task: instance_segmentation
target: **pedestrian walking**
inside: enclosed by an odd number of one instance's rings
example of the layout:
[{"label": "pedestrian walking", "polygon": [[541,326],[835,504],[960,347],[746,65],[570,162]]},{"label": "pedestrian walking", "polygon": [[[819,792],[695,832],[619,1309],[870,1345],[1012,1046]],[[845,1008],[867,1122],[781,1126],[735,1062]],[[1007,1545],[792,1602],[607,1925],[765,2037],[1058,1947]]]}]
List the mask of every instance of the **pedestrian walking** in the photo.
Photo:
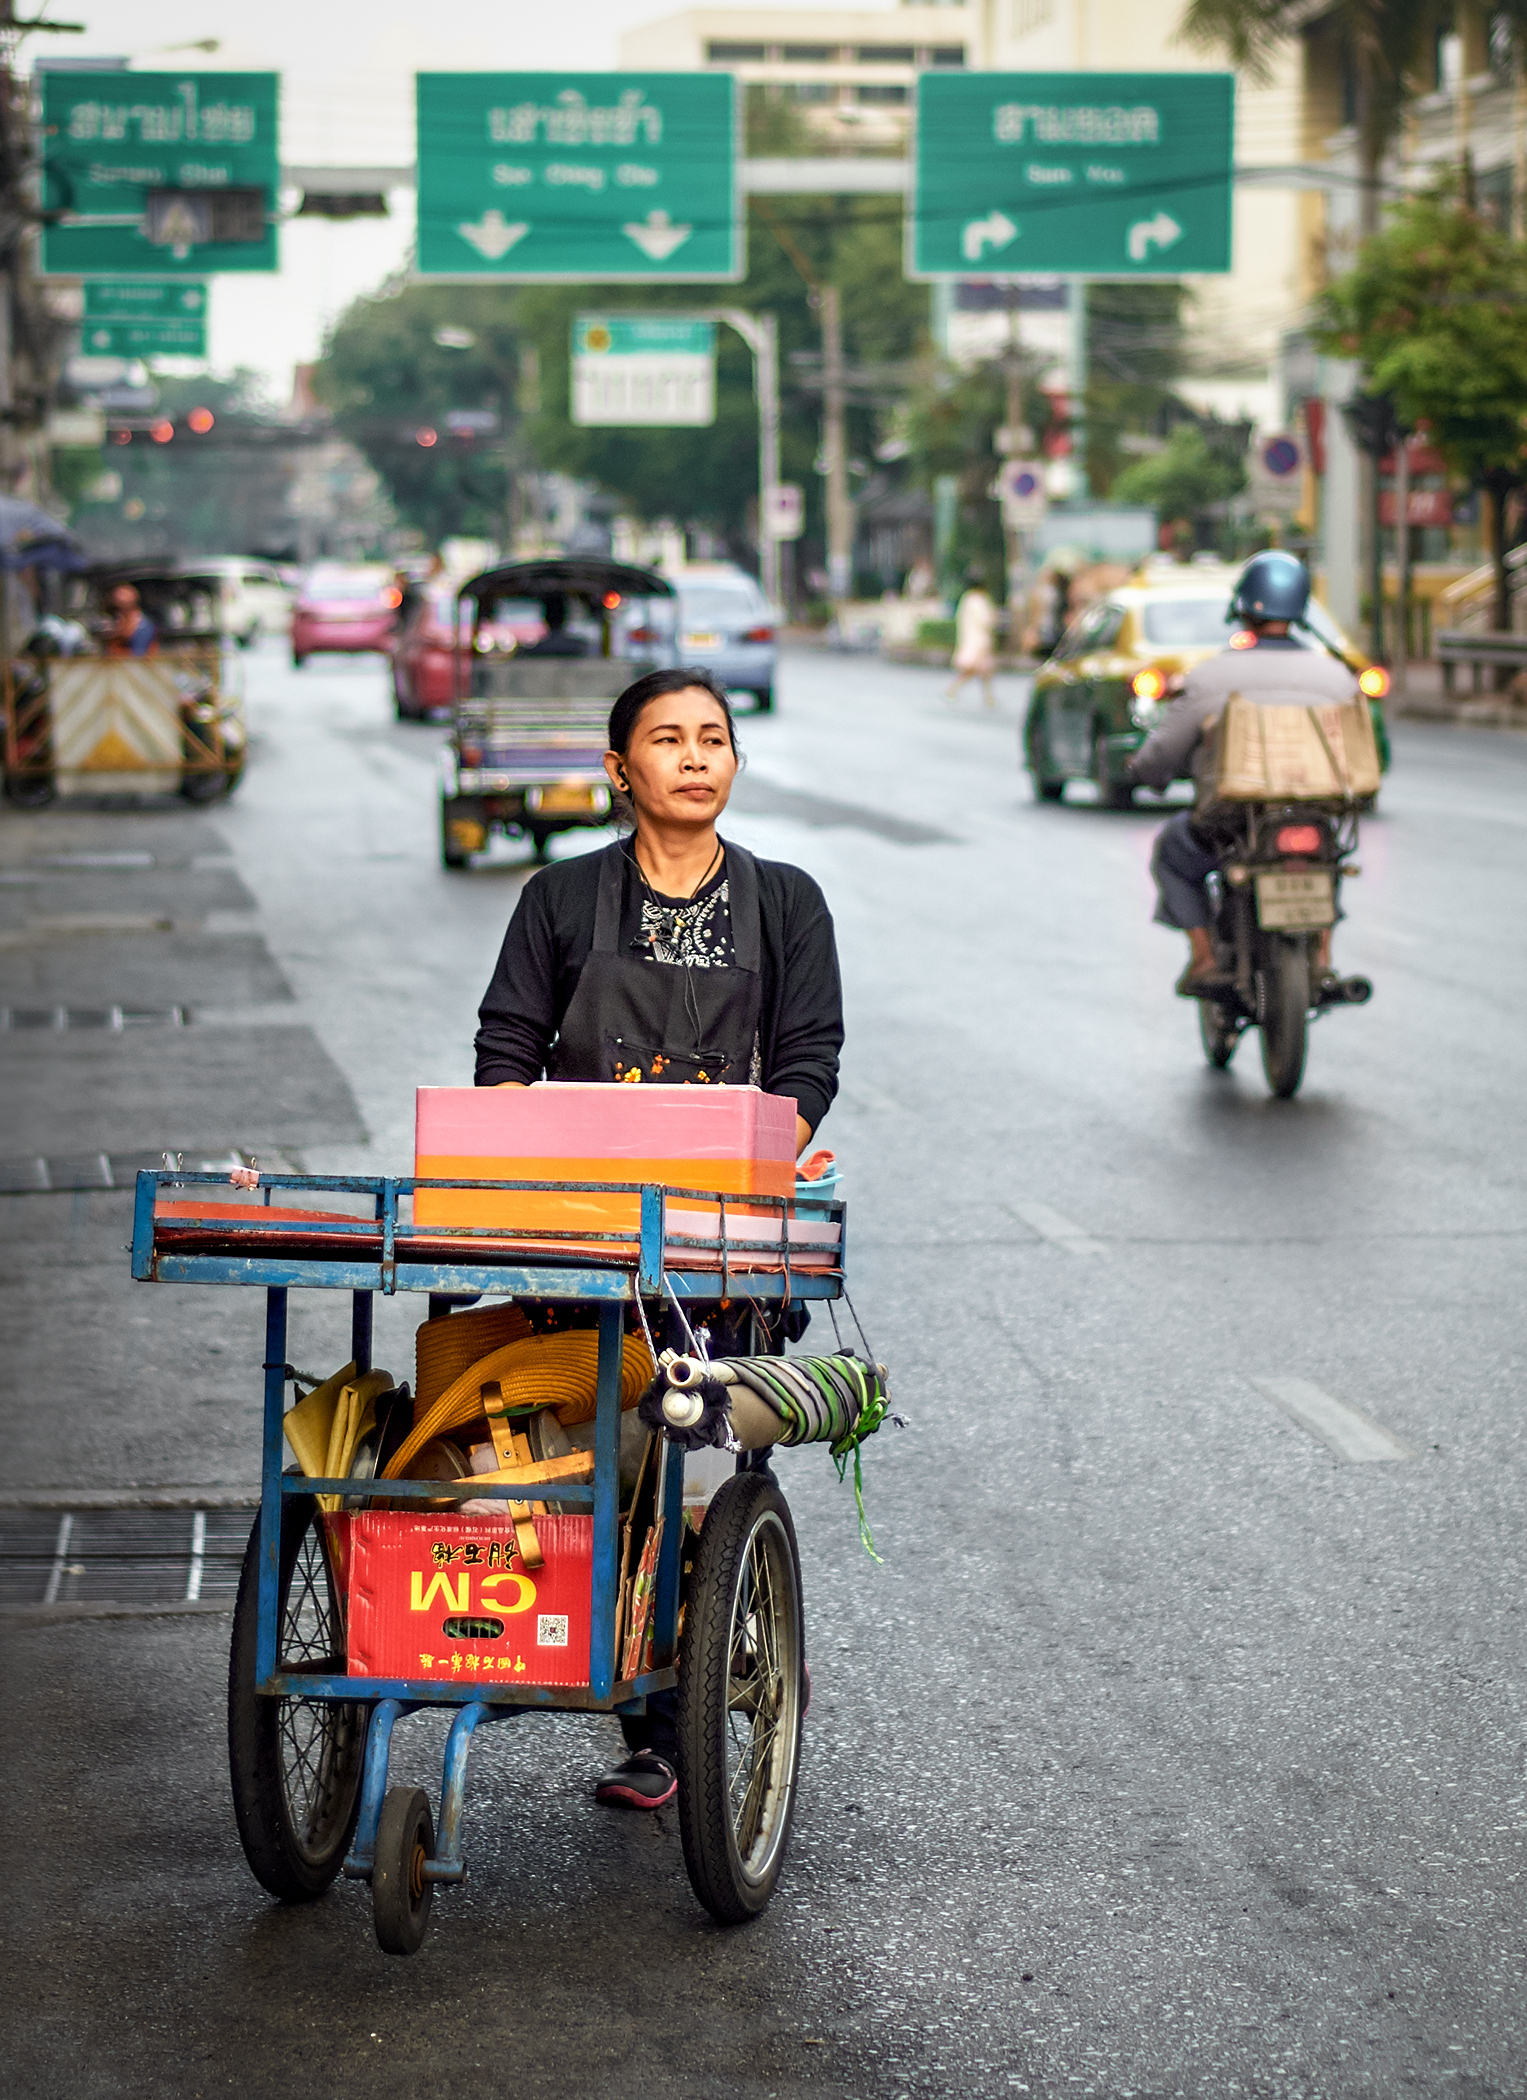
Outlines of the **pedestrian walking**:
[{"label": "pedestrian walking", "polygon": [[956,699],[968,678],[977,677],[982,681],[984,703],[989,707],[994,706],[995,640],[997,609],[985,586],[985,577],[978,568],[967,571],[967,585],[956,606],[956,641],[951,667],[955,675],[948,689],[948,699]]}]

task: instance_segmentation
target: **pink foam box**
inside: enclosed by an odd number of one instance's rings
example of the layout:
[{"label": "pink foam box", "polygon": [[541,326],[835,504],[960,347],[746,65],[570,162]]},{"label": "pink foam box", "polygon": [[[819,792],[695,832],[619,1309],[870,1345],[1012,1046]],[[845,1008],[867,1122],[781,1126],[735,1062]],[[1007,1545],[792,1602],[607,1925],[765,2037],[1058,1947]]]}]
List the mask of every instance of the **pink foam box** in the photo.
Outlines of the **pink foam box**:
[{"label": "pink foam box", "polygon": [[[415,1174],[418,1178],[643,1183],[735,1194],[794,1194],[796,1103],[753,1088],[540,1082],[527,1088],[420,1088],[417,1093]],[[639,1199],[612,1195],[560,1196],[443,1189],[417,1192],[414,1208],[415,1225],[635,1229]]]}]

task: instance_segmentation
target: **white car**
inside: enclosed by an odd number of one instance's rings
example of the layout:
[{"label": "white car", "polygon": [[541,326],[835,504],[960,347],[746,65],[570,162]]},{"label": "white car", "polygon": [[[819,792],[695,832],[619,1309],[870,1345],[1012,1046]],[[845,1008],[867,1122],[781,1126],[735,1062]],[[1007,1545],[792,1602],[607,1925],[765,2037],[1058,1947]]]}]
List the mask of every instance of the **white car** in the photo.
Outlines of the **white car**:
[{"label": "white car", "polygon": [[678,595],[677,663],[704,665],[732,690],[746,690],[754,696],[756,712],[769,712],[773,709],[776,660],[776,632],[783,616],[769,602],[755,579],[731,563],[690,563],[671,576]]},{"label": "white car", "polygon": [[273,563],[246,557],[214,556],[193,562],[197,573],[220,578],[220,624],[225,635],[246,648],[262,636],[286,635],[290,630],[293,595]]}]

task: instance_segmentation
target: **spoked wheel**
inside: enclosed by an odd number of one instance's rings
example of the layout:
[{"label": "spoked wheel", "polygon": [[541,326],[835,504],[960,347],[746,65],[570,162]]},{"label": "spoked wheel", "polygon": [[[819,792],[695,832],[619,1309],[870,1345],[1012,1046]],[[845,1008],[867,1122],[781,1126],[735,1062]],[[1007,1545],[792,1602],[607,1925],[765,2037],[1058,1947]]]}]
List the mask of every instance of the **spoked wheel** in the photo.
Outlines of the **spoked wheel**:
[{"label": "spoked wheel", "polygon": [[783,1866],[795,1800],[802,1712],[803,1628],[798,1556],[788,1508],[775,1480],[765,1473],[746,1473],[727,1481],[711,1502],[701,1534],[688,1600],[679,1669],[677,1728],[680,1823],[686,1866],[697,1897],[720,1923],[740,1923],[760,1913],[770,1900]]},{"label": "spoked wheel", "polygon": [[1220,1002],[1202,998],[1198,1003],[1201,1038],[1207,1061],[1218,1070],[1229,1066],[1243,1031],[1243,1024],[1231,1015]]},{"label": "spoked wheel", "polygon": [[385,1795],[378,1828],[372,1878],[374,1928],[381,1949],[397,1956],[416,1953],[426,1935],[435,1884],[423,1876],[424,1865],[434,1857],[434,1829],[428,1798],[422,1790],[394,1786]]},{"label": "spoked wheel", "polygon": [[1301,1083],[1306,1059],[1310,977],[1308,953],[1301,942],[1279,938],[1260,982],[1260,1019],[1264,1073],[1272,1093],[1279,1098],[1292,1098]]},{"label": "spoked wheel", "polygon": [[[260,1526],[257,1518],[247,1547],[235,1609],[229,1676],[229,1752],[235,1815],[246,1858],[260,1884],[283,1902],[306,1902],[320,1896],[339,1872],[353,1834],[359,1810],[368,1713],[366,1704],[256,1694],[256,1637]],[[280,1607],[278,1666],[285,1673],[341,1674],[346,1666],[336,1578],[314,1500],[296,1496],[284,1502],[278,1578]]]}]

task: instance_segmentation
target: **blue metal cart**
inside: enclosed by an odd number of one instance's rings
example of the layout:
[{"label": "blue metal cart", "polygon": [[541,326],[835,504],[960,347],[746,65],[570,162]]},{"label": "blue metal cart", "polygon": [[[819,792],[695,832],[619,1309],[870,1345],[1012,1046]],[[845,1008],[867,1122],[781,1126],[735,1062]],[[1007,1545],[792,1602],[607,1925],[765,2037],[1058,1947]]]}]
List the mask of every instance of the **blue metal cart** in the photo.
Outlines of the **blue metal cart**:
[{"label": "blue metal cart", "polygon": [[[416,1188],[556,1191],[567,1184],[261,1174],[259,1200],[234,1210],[224,1176],[163,1170],[138,1175],[132,1273],[141,1282],[256,1286],[266,1291],[261,1505],[249,1542],[235,1613],[229,1679],[230,1764],[240,1836],[255,1877],[284,1902],[313,1901],[340,1874],[371,1882],[377,1939],[389,1953],[413,1953],[424,1939],[435,1885],[465,1878],[462,1827],[469,1745],[480,1725],[535,1710],[613,1713],[638,1741],[649,1695],[676,1687],[680,1820],[686,1866],[699,1901],[721,1922],[740,1922],[764,1909],[781,1874],[794,1803],[805,1680],[799,1558],[788,1508],[767,1465],[744,1460],[711,1501],[684,1584],[683,1452],[665,1440],[655,1506],[663,1519],[655,1582],[651,1668],[621,1681],[615,1655],[620,1580],[620,1377],[628,1311],[654,1330],[672,1304],[700,1321],[718,1306],[765,1308],[842,1296],[845,1206],[824,1199],[730,1196],[636,1184],[576,1184],[577,1191],[639,1197],[639,1230],[617,1233],[414,1227],[399,1211]],[[354,1478],[316,1479],[283,1470],[288,1298],[294,1288],[352,1293],[352,1354],[359,1372],[370,1368],[374,1294],[418,1293],[455,1302],[485,1297],[594,1309],[598,1339],[593,1484],[536,1487],[537,1499],[593,1513],[588,1686],[367,1677],[347,1674],[345,1594],[316,1496],[342,1496],[355,1509],[374,1491]],[[388,1786],[389,1746],[398,1720],[426,1706],[455,1708],[444,1757],[438,1823],[422,1790]],[[669,1230],[668,1198],[719,1207],[719,1233],[710,1239]],[[361,1198],[370,1216],[294,1218],[284,1204],[310,1196]],[[440,1504],[439,1481],[387,1480],[388,1506]],[[793,1220],[816,1227],[807,1267],[791,1246]],[[481,1485],[476,1497],[525,1501],[525,1485]],[[180,1192],[171,1217],[158,1208],[168,1190]],[[284,1198],[280,1221],[266,1213],[275,1192]]]}]

